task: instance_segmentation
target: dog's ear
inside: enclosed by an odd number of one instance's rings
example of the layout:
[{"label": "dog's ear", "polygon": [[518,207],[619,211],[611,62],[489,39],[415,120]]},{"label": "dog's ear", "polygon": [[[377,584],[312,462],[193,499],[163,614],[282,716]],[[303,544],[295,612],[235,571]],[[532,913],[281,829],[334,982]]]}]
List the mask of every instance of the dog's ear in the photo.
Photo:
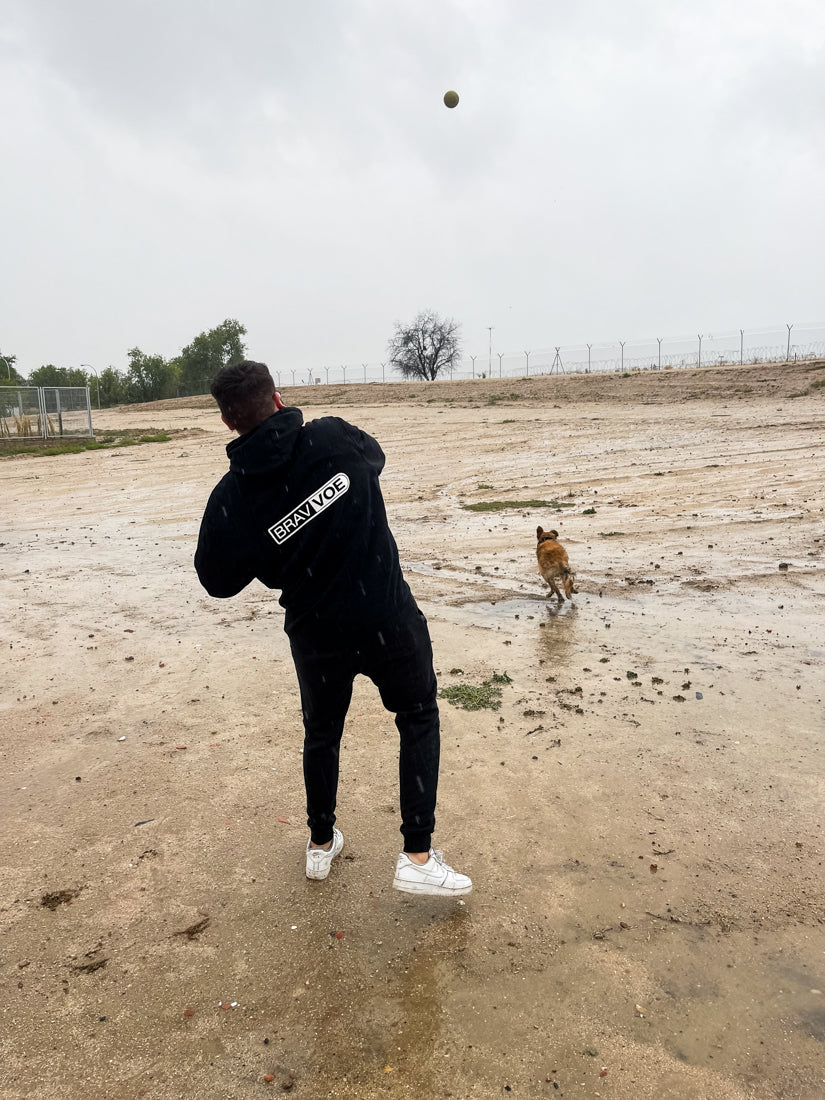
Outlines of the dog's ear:
[{"label": "dog's ear", "polygon": [[543,528],[540,526],[538,526],[536,535],[537,539],[540,539],[543,534]]},{"label": "dog's ear", "polygon": [[548,533],[555,539],[559,538],[558,537],[558,531],[556,530],[552,530]]}]

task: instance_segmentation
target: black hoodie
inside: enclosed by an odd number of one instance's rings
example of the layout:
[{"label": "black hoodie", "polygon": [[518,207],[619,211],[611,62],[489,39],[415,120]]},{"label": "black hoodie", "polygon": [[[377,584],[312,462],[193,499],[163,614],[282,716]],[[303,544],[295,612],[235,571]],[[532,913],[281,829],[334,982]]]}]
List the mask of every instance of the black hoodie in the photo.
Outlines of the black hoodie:
[{"label": "black hoodie", "polygon": [[200,581],[210,595],[223,598],[236,595],[255,578],[268,587],[283,590],[279,601],[286,610],[284,628],[290,637],[347,634],[376,625],[414,603],[401,571],[396,544],[389,529],[378,477],[386,461],[378,443],[369,435],[338,417],[323,417],[305,424],[300,409],[292,407],[280,411],[226,446],[231,467],[211,493],[201,525],[194,565]]}]

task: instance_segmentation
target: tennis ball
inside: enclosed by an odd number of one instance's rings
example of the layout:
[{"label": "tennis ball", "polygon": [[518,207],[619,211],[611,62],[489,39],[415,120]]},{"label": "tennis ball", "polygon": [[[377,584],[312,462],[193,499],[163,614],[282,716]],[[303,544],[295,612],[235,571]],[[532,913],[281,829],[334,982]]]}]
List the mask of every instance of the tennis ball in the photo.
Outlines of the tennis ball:
[{"label": "tennis ball", "polygon": [[443,100],[446,106],[451,109],[456,107],[459,102],[459,95],[453,90],[448,90],[444,95]]}]

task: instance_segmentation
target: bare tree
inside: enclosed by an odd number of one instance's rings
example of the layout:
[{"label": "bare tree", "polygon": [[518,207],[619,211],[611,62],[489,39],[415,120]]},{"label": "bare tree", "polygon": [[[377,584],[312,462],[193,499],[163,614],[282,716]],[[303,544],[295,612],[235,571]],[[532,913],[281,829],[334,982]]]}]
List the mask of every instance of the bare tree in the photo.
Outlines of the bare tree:
[{"label": "bare tree", "polygon": [[441,372],[452,370],[460,358],[460,325],[451,318],[443,319],[432,310],[425,310],[418,314],[409,326],[396,322],[395,331],[388,345],[389,364],[406,378],[416,378],[424,380],[435,380]]}]

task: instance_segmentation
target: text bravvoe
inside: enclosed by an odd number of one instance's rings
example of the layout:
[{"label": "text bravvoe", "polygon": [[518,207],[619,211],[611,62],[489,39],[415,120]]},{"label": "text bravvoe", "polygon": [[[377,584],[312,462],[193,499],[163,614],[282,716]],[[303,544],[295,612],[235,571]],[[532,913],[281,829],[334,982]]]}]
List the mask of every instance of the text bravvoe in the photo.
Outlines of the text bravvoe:
[{"label": "text bravvoe", "polygon": [[275,522],[267,531],[279,545],[283,543],[345,493],[349,489],[350,481],[347,475],[342,472],[335,475],[324,485],[308,497],[288,515]]}]

